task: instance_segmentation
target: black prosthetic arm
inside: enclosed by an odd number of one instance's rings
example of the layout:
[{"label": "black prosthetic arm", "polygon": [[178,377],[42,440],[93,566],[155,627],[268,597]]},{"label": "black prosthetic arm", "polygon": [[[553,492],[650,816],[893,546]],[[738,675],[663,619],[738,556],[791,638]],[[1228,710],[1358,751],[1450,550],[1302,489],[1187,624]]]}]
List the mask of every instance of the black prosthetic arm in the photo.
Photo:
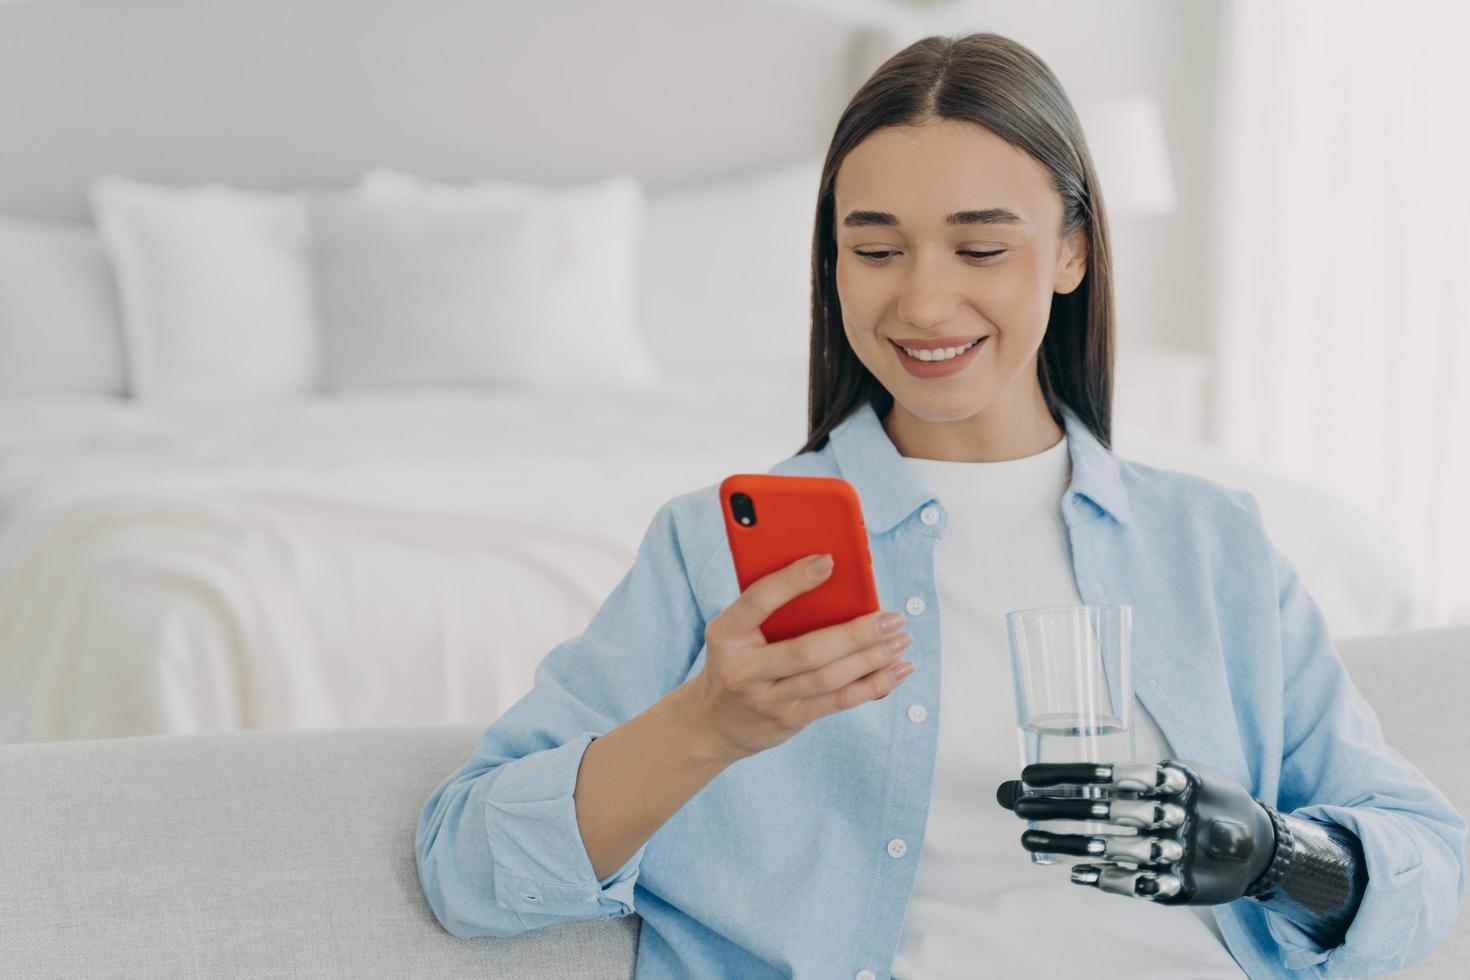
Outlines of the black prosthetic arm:
[{"label": "black prosthetic arm", "polygon": [[[1039,830],[1025,830],[1021,842],[1027,850],[1096,857],[1120,862],[1077,864],[1071,870],[1071,881],[1105,891],[1168,904],[1214,905],[1249,896],[1293,922],[1325,949],[1340,944],[1361,900],[1368,879],[1361,844],[1351,832],[1339,826],[1285,815],[1255,800],[1235,780],[1205,765],[1168,759],[1156,764],[1044,763],[1025,766],[1021,780],[1002,783],[997,791],[998,803],[1027,820],[1067,819],[1111,822],[1127,833],[1095,835],[1055,834]],[[1026,795],[1022,784],[1033,789],[1064,785],[1081,786],[1088,796]]]},{"label": "black prosthetic arm", "polygon": [[1367,885],[1366,861],[1357,835],[1339,825],[1300,818],[1265,807],[1272,820],[1276,843],[1272,863],[1245,893],[1302,928],[1321,948],[1331,948],[1341,944],[1357,910]]}]

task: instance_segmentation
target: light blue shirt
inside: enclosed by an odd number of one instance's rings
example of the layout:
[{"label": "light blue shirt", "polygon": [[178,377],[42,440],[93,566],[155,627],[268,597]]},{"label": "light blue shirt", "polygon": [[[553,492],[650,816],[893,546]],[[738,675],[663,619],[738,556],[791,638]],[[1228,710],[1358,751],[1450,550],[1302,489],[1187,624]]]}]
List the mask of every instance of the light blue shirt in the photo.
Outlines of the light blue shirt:
[{"label": "light blue shirt", "polygon": [[[578,829],[573,794],[580,762],[591,740],[630,719],[704,668],[704,625],[739,595],[715,484],[675,497],[657,510],[629,570],[580,635],[556,645],[536,667],[533,689],[488,727],[468,762],[437,786],[422,809],[415,838],[420,881],[435,916],[456,937],[508,936],[574,919],[641,915],[638,978],[887,978],[897,949],[924,835],[938,735],[940,626],[932,557],[949,521],[945,507],[899,453],[866,403],[835,428],[822,449],[781,460],[769,473],[845,478],[859,493],[882,608],[904,610],[917,670],[894,696],[820,718],[781,745],[730,765],[690,800],[612,876],[598,882]],[[1107,450],[1069,409],[1064,414],[1073,474],[1062,501],[1078,591],[1085,603],[1132,605],[1134,690],[1179,755],[1226,772],[1258,799],[1286,813],[1342,824],[1361,838],[1370,880],[1344,944],[1323,950],[1289,921],[1249,898],[1214,907],[1226,945],[1250,977],[1357,976],[1394,969],[1423,957],[1450,927],[1465,896],[1465,821],[1419,770],[1385,743],[1375,713],[1345,673],[1318,607],[1266,533],[1255,496],[1199,477],[1128,461]],[[914,723],[906,712],[914,702],[927,706],[930,723]],[[1097,901],[1140,901],[1098,892]]]}]

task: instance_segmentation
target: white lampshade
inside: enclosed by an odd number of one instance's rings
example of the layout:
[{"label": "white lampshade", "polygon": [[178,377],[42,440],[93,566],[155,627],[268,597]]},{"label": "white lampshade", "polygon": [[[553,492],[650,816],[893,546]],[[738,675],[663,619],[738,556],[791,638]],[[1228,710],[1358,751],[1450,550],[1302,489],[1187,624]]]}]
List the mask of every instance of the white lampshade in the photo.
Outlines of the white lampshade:
[{"label": "white lampshade", "polygon": [[1077,101],[1076,108],[1098,176],[1109,217],[1155,216],[1171,213],[1177,204],[1161,117],[1155,99],[1146,95],[1125,96]]}]

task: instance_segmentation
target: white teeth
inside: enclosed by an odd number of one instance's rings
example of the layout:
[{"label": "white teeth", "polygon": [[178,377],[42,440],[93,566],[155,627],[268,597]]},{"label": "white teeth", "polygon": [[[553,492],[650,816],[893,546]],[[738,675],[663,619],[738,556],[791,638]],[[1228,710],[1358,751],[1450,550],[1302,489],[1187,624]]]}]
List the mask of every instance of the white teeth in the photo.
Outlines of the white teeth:
[{"label": "white teeth", "polygon": [[934,350],[923,350],[901,347],[910,356],[923,361],[941,361],[955,357],[979,343],[982,338],[960,347],[953,347]]}]

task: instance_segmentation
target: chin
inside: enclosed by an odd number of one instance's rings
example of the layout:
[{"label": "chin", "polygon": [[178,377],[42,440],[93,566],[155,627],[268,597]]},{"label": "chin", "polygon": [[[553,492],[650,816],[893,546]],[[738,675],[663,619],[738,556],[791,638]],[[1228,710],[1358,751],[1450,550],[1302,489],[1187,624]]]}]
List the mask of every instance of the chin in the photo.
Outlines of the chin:
[{"label": "chin", "polygon": [[894,394],[895,403],[900,404],[913,416],[927,422],[952,422],[970,418],[982,412],[989,406],[990,399],[980,393],[972,391],[938,397],[911,399]]}]

